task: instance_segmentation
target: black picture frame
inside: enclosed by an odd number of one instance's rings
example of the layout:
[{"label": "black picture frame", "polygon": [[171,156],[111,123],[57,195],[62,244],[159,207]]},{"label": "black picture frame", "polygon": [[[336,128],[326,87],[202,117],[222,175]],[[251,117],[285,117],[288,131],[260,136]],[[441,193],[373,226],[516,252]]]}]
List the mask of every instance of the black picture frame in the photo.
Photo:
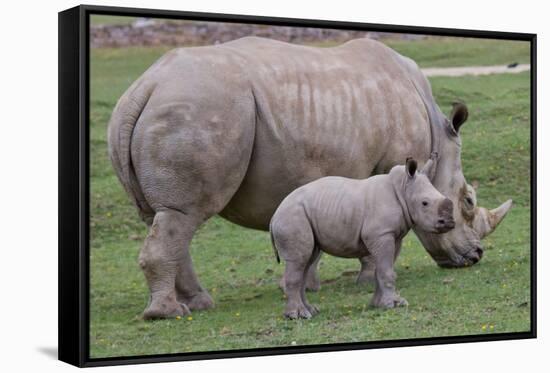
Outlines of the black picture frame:
[{"label": "black picture frame", "polygon": [[[81,5],[59,13],[59,230],[59,360],[81,367],[241,357],[380,348],[536,338],[536,143],[536,84],[537,68],[536,64],[537,38],[536,34],[376,24],[349,22],[267,17],[130,8]],[[135,16],[210,21],[230,22],[372,31],[529,41],[531,46],[531,220],[531,324],[530,331],[524,332],[382,341],[238,350],[106,358],[90,358],[89,353],[89,174],[89,129],[90,56],[89,17],[93,14]]]}]

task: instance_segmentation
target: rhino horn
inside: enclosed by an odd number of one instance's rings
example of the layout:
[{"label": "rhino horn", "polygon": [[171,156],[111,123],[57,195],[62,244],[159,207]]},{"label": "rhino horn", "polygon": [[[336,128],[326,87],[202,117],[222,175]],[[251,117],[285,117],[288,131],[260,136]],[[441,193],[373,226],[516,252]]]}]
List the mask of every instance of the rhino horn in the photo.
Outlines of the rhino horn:
[{"label": "rhino horn", "polygon": [[513,202],[510,198],[500,206],[497,208],[490,211],[490,216],[493,218],[491,222],[491,226],[492,230],[494,230],[502,220],[512,206]]},{"label": "rhino horn", "polygon": [[512,206],[512,200],[510,199],[497,208],[490,210],[490,211],[482,207],[478,209],[474,223],[474,228],[482,239],[493,232],[506,215]]}]

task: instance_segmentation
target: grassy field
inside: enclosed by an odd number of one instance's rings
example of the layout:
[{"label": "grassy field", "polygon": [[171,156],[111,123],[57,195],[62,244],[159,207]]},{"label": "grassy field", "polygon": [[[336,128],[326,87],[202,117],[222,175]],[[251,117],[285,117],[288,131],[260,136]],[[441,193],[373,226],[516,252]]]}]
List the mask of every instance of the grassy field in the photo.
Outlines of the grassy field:
[{"label": "grassy field", "polygon": [[139,18],[127,16],[98,15],[92,15],[90,18],[90,24],[94,26],[101,25],[107,26],[108,25],[115,25],[120,26],[133,24],[132,23]]},{"label": "grassy field", "polygon": [[[441,37],[430,36],[424,39],[414,40],[403,40],[396,38],[386,38],[381,41],[402,54],[415,60],[420,67],[447,67],[470,66],[507,65],[511,63],[529,63],[530,59],[529,50],[529,43],[521,41],[508,41],[485,39]],[[333,41],[314,43],[314,45],[324,47],[335,46]]]},{"label": "grassy field", "polygon": [[[120,356],[297,345],[510,332],[529,330],[530,289],[529,158],[529,73],[480,77],[434,78],[431,82],[438,102],[445,112],[455,99],[463,99],[470,107],[470,120],[462,127],[463,167],[467,180],[479,182],[478,202],[491,208],[508,198],[514,198],[515,205],[499,228],[484,243],[487,249],[483,260],[473,267],[457,270],[443,270],[435,265],[412,233],[408,235],[396,267],[399,291],[410,303],[410,307],[384,311],[367,308],[373,289],[357,287],[354,281],[359,262],[323,256],[320,268],[323,289],[308,296],[310,301],[320,307],[321,313],[310,321],[288,321],[281,318],[285,299],[276,285],[284,266],[275,262],[268,234],[243,228],[216,217],[205,223],[193,240],[192,250],[197,272],[218,305],[214,310],[193,313],[191,318],[145,322],[139,318],[148,300],[146,284],[136,260],[146,231],[113,172],[107,155],[106,125],[115,102],[132,81],[164,52],[166,48],[92,49],[91,72],[91,255],[90,344],[92,357]],[[414,43],[413,50],[404,42],[397,48],[410,51],[425,66],[453,64],[442,57],[452,46],[448,40],[436,45],[431,40]],[[486,61],[510,62],[510,54],[514,60],[528,61],[528,48],[520,55],[494,43],[494,48],[484,52],[476,46],[461,63],[482,64]],[[460,41],[455,48],[467,48]],[[493,50],[503,50],[499,56]]]},{"label": "grassy field", "polygon": [[486,39],[460,38],[438,38],[430,37],[426,39],[416,41],[396,40],[392,39],[383,41],[388,45],[400,53],[413,59],[422,67],[442,67],[484,65],[505,65],[516,62],[519,63],[530,63],[529,43],[521,41],[506,41]]}]

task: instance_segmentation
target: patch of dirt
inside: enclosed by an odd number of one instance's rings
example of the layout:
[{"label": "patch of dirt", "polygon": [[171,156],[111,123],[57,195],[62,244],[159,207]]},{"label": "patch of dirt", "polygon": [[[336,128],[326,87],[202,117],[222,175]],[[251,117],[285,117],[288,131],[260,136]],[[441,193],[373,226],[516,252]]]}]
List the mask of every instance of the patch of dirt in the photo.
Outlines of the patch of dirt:
[{"label": "patch of dirt", "polygon": [[272,26],[266,25],[214,22],[171,20],[137,19],[133,23],[122,25],[104,25],[98,24],[90,26],[90,42],[92,48],[103,47],[154,46],[158,45],[179,46],[187,46],[208,45],[221,43],[247,36],[254,36],[263,37],[300,44],[344,42],[353,39],[367,37],[374,39],[389,38],[408,40],[425,38],[425,35],[403,34],[331,29],[304,27]]},{"label": "patch of dirt", "polygon": [[422,69],[423,73],[428,77],[446,76],[447,77],[456,77],[470,75],[474,76],[495,74],[512,73],[518,73],[530,70],[530,64],[512,64],[515,66],[511,67],[506,65],[488,66],[469,66],[465,67],[427,68]]}]

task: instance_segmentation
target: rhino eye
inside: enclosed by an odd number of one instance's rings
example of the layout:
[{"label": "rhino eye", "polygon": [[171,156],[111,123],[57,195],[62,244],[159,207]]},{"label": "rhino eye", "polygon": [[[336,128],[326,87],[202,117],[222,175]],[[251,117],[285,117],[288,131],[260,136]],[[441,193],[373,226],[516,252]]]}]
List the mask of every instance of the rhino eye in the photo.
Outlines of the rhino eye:
[{"label": "rhino eye", "polygon": [[470,206],[470,207],[473,206],[473,201],[471,197],[465,197],[465,200],[466,204]]},{"label": "rhino eye", "polygon": [[428,202],[426,201],[422,201],[422,205],[425,206],[429,205],[428,204]]}]

